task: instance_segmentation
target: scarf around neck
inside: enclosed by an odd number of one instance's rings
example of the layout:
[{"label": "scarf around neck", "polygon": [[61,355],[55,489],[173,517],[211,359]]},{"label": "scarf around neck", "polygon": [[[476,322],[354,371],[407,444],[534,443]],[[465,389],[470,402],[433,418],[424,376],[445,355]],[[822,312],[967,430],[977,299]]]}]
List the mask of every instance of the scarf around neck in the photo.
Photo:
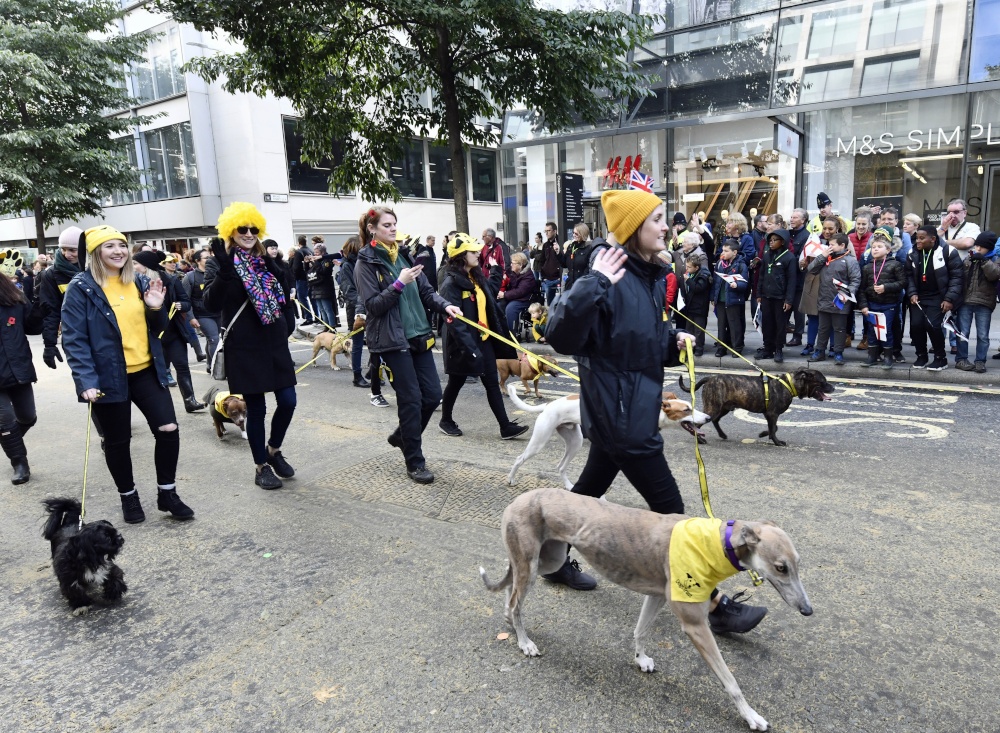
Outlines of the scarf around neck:
[{"label": "scarf around neck", "polygon": [[59,273],[70,279],[82,270],[78,263],[72,263],[67,260],[63,254],[61,249],[57,249],[55,255],[53,266],[54,270]]},{"label": "scarf around neck", "polygon": [[278,321],[282,316],[281,309],[285,304],[284,293],[277,280],[268,270],[263,258],[236,247],[234,251],[233,263],[248,296],[263,325],[269,325]]},{"label": "scarf around neck", "polygon": [[383,250],[387,255],[390,263],[395,264],[398,254],[398,243],[394,242],[388,245],[373,238],[372,242],[372,246],[379,250]]}]

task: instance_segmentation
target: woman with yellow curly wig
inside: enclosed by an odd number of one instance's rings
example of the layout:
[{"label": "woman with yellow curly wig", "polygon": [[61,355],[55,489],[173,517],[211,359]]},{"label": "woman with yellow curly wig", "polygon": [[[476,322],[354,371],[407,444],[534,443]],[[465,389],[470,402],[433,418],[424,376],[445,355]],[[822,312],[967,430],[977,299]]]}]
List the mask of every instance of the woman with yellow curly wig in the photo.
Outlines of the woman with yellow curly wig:
[{"label": "woman with yellow curly wig", "polygon": [[[295,372],[288,346],[288,329],[283,310],[289,296],[281,285],[282,271],[267,253],[261,241],[266,237],[266,220],[252,204],[235,201],[221,213],[217,226],[219,237],[212,240],[213,259],[206,264],[204,302],[208,310],[222,313],[220,322],[228,331],[224,345],[228,386],[231,393],[242,394],[247,406],[247,434],[256,468],[255,484],[266,490],[281,488],[283,479],[294,477],[294,470],[284,458],[280,449],[296,407]],[[270,426],[270,438],[265,441],[266,392],[274,392],[277,404]]]}]

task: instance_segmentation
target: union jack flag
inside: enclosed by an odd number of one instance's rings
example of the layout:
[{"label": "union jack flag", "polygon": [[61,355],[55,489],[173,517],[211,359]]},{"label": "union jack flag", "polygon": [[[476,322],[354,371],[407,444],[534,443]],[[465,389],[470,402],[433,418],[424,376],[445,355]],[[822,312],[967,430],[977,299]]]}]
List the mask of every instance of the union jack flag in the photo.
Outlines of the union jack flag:
[{"label": "union jack flag", "polygon": [[628,189],[641,190],[652,194],[654,181],[652,176],[648,176],[634,168],[631,171],[628,185]]}]

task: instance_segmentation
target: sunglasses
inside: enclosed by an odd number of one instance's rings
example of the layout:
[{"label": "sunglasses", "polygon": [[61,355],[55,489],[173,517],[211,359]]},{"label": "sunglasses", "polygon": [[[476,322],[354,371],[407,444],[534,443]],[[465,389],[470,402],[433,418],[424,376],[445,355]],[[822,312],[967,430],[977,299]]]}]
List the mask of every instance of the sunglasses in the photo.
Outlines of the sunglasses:
[{"label": "sunglasses", "polygon": [[240,234],[247,234],[248,232],[256,236],[260,230],[256,227],[239,226],[236,231]]}]

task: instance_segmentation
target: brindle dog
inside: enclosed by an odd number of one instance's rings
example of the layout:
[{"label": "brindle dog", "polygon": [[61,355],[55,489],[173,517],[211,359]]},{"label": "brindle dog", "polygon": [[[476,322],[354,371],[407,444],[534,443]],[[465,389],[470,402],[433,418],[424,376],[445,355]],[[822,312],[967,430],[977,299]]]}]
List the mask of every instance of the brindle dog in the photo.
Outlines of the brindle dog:
[{"label": "brindle dog", "polygon": [[[720,419],[737,408],[764,415],[768,426],[768,430],[760,432],[759,437],[768,437],[776,446],[785,446],[787,442],[777,439],[776,434],[778,417],[791,406],[793,395],[779,379],[769,379],[766,401],[763,376],[715,375],[697,380],[695,390],[705,386],[702,394],[704,411],[710,415],[712,423],[722,439],[728,439],[719,424]],[[826,396],[834,391],[834,386],[830,384],[822,373],[814,369],[800,368],[790,375],[797,397],[801,399],[811,398],[821,402],[832,399]],[[684,391],[688,389],[680,376],[679,382]],[[782,379],[787,380],[789,375],[781,374]]]}]

